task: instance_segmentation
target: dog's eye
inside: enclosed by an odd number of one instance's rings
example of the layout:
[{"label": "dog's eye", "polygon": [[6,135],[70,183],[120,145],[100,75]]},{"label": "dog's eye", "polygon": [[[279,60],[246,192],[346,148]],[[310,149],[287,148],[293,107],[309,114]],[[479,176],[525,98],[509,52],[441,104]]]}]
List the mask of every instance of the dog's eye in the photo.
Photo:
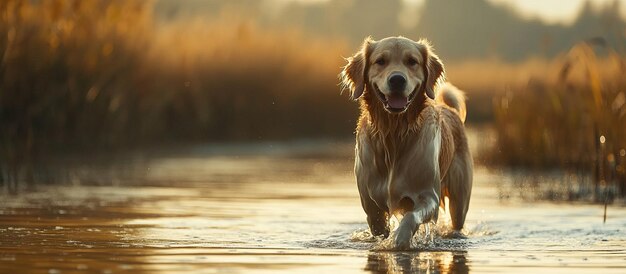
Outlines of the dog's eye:
[{"label": "dog's eye", "polygon": [[386,64],[386,60],[383,58],[378,58],[375,63],[378,65],[382,66]]},{"label": "dog's eye", "polygon": [[414,58],[410,58],[406,61],[407,65],[412,66],[414,66],[418,64],[417,60]]}]

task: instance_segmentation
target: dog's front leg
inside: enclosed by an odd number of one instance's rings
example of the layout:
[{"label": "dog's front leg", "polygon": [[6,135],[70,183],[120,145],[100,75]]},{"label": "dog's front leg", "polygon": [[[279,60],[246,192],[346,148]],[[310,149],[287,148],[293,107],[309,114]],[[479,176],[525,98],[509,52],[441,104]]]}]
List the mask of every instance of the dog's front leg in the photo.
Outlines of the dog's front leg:
[{"label": "dog's front leg", "polygon": [[361,176],[357,176],[357,178],[361,177],[361,180],[358,180],[358,185],[361,202],[361,204],[367,216],[367,221],[372,235],[375,236],[383,235],[386,239],[389,235],[388,216],[387,211],[380,208],[370,196],[369,192],[367,187],[362,185],[364,180]]},{"label": "dog's front leg", "polygon": [[394,166],[395,170],[391,174],[389,189],[391,212],[403,212],[404,216],[395,234],[395,244],[397,249],[406,249],[410,247],[410,242],[413,235],[417,230],[420,224],[434,220],[436,223],[440,199],[441,187],[440,164],[439,158],[441,150],[442,137],[440,125],[436,113],[430,116],[425,109],[422,114],[426,116],[417,141],[412,143],[413,145],[399,162],[404,164]]},{"label": "dog's front leg", "polygon": [[[387,208],[380,208],[385,205],[385,193],[386,185],[384,180],[379,173],[379,169],[375,160],[374,153],[366,138],[357,139],[357,143],[355,159],[355,173],[362,206],[367,216],[367,221],[371,232],[373,236],[383,235],[386,239],[389,235],[388,218]],[[378,204],[375,200],[376,196],[378,199]]]},{"label": "dog's front leg", "polygon": [[386,212],[378,208],[375,204],[373,205],[366,206],[365,203],[373,203],[373,201],[363,201],[364,198],[362,196],[362,204],[365,211],[367,215],[367,221],[372,235],[375,236],[383,235],[386,239],[388,237],[390,232],[387,220],[388,218]]},{"label": "dog's front leg", "polygon": [[395,233],[394,243],[396,248],[401,250],[405,250],[410,248],[411,239],[421,224],[425,223],[437,218],[437,213],[439,200],[436,193],[422,193],[417,197],[418,201],[413,208],[413,210],[405,213]]},{"label": "dog's front leg", "polygon": [[412,237],[414,235],[422,221],[416,212],[410,212],[405,214],[398,228],[395,233],[395,246],[397,249],[404,250],[409,249]]}]

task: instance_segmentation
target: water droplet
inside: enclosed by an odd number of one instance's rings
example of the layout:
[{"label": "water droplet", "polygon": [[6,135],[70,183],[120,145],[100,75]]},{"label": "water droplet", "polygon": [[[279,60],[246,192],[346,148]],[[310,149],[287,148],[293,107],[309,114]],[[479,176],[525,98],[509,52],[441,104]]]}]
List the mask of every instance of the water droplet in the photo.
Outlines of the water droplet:
[{"label": "water droplet", "polygon": [[431,239],[430,224],[431,223],[428,223],[424,224],[425,231],[424,236],[424,242],[427,243],[428,243],[429,239],[430,237]]}]

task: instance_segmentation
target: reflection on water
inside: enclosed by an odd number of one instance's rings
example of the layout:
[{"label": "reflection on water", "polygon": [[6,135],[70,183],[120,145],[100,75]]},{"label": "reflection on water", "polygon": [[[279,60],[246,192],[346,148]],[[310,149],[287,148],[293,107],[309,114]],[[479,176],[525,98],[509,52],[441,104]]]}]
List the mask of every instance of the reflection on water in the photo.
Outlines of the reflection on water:
[{"label": "reflection on water", "polygon": [[369,254],[367,263],[365,270],[375,273],[469,273],[469,268],[466,262],[466,252],[461,251],[457,252],[377,252]]},{"label": "reflection on water", "polygon": [[382,240],[369,236],[352,174],[351,143],[286,146],[246,149],[247,153],[235,153],[227,149],[203,148],[173,155],[162,155],[144,163],[142,175],[119,187],[73,186],[50,186],[17,196],[5,196],[0,201],[0,273],[63,273],[81,271],[104,273],[248,272],[325,273],[401,273],[424,272],[434,273],[559,271],[564,272],[622,272],[626,267],[626,209],[610,206],[607,223],[602,225],[603,207],[594,205],[553,204],[498,198],[501,184],[506,183],[506,177],[478,167],[467,226],[468,239],[450,239],[444,236],[447,230],[446,219],[441,219],[434,229],[435,237],[432,244],[419,244],[411,252],[376,251]]}]

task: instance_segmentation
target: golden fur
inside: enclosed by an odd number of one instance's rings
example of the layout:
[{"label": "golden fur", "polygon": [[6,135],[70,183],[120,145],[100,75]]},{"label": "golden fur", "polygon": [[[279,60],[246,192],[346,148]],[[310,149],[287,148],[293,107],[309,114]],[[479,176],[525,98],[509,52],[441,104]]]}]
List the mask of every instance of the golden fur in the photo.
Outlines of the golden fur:
[{"label": "golden fur", "polygon": [[[372,235],[389,235],[388,220],[391,214],[402,214],[403,218],[394,236],[397,248],[408,248],[412,236],[421,224],[437,220],[438,208],[444,196],[450,199],[450,211],[453,227],[458,233],[463,227],[471,193],[473,166],[464,130],[465,108],[465,98],[463,93],[448,83],[437,89],[444,76],[444,69],[440,60],[433,52],[428,42],[421,40],[417,42],[401,37],[391,37],[377,41],[366,38],[362,47],[354,56],[347,59],[348,63],[340,74],[343,85],[351,91],[351,98],[359,101],[361,112],[356,131],[355,171],[362,205],[367,216]],[[402,85],[393,87],[391,77],[399,75]]]}]

